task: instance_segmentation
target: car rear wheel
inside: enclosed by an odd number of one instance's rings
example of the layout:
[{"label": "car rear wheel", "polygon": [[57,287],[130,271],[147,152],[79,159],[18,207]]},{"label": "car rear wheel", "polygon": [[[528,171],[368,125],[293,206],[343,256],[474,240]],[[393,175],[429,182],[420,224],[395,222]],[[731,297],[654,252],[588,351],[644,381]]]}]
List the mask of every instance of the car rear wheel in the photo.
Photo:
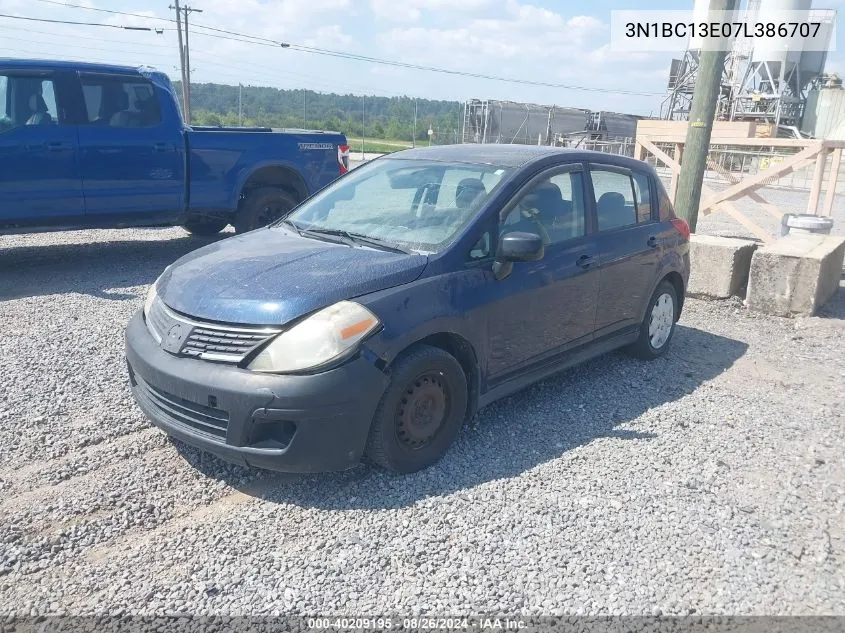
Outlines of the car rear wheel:
[{"label": "car rear wheel", "polygon": [[665,280],[660,283],[652,296],[646,311],[646,316],[640,327],[639,339],[626,349],[634,357],[650,360],[660,357],[666,352],[674,333],[678,302],[677,293],[673,285]]},{"label": "car rear wheel", "polygon": [[461,366],[455,358],[441,349],[428,346],[417,346],[404,353],[394,362],[391,381],[377,409],[369,435],[366,453],[368,459],[378,465],[397,472],[408,473],[428,467],[436,462],[446,453],[460,431],[466,415],[468,396],[466,377]]},{"label": "car rear wheel", "polygon": [[237,215],[235,223],[236,233],[242,233],[263,227],[285,216],[296,206],[297,202],[292,195],[282,189],[273,187],[265,187],[250,192],[244,201]]}]

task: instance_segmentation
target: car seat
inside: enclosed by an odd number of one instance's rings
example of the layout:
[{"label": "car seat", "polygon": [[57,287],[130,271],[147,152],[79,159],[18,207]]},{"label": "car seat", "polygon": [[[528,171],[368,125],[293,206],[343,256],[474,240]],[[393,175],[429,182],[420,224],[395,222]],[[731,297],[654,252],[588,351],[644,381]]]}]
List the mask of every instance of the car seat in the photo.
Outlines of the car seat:
[{"label": "car seat", "polygon": [[481,179],[475,178],[465,178],[459,182],[456,188],[455,201],[456,207],[460,209],[466,209],[470,208],[483,197],[487,195],[487,191]]},{"label": "car seat", "polygon": [[631,208],[627,207],[624,195],[618,192],[605,192],[599,199],[597,203],[597,208],[599,223],[599,229],[604,230],[626,226],[636,223],[635,214]]},{"label": "car seat", "polygon": [[41,94],[35,93],[30,96],[29,101],[29,108],[33,113],[26,122],[26,125],[48,125],[53,123],[52,116],[48,113],[48,108]]}]

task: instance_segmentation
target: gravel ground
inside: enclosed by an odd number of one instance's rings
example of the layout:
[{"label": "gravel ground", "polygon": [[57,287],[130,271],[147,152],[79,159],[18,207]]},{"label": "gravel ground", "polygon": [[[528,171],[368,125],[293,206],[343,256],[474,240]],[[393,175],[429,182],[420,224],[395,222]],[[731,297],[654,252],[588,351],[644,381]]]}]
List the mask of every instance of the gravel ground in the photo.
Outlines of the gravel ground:
[{"label": "gravel ground", "polygon": [[133,403],[127,384],[122,342],[123,328],[164,266],[204,242],[173,228],[0,237],[0,615],[94,612],[256,614],[288,613],[337,614],[583,613],[598,614],[845,614],[845,429],[842,416],[845,376],[845,291],[818,318],[787,320],[747,312],[738,300],[714,303],[689,300],[669,355],[647,364],[612,353],[493,405],[475,417],[446,458],[428,471],[402,477],[361,466],[341,474],[290,476],[238,468],[171,441],[149,425]]}]

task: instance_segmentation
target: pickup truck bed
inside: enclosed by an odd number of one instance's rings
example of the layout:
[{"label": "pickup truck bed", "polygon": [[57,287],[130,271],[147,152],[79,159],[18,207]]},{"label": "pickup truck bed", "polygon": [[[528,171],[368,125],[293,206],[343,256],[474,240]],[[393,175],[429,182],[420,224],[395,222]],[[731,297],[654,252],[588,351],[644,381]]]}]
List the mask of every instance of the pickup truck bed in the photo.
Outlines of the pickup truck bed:
[{"label": "pickup truck bed", "polygon": [[240,232],[257,228],[287,213],[300,202],[347,171],[348,165],[346,138],[342,133],[305,130],[272,130],[268,128],[191,127],[184,124],[172,86],[166,75],[149,69],[73,62],[0,59],[0,233],[99,227],[181,225],[194,234],[213,234],[231,223]]}]

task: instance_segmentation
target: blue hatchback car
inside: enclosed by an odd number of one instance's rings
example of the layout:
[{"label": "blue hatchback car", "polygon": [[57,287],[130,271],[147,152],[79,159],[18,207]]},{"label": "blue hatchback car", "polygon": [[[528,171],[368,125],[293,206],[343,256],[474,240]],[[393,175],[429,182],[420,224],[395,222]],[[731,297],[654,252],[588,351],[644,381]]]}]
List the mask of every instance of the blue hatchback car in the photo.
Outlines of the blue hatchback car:
[{"label": "blue hatchback car", "polygon": [[676,216],[662,184],[647,163],[603,153],[525,146],[460,145],[402,151],[373,161],[346,174],[273,225],[200,248],[170,265],[151,287],[143,309],[132,318],[125,335],[131,388],[140,407],[153,423],[180,440],[236,462],[275,470],[302,472],[348,469],[364,457],[388,469],[408,473],[431,465],[446,453],[466,421],[482,406],[579,362],[622,346],[639,358],[652,359],[665,353],[682,309],[689,272],[689,226]]}]

